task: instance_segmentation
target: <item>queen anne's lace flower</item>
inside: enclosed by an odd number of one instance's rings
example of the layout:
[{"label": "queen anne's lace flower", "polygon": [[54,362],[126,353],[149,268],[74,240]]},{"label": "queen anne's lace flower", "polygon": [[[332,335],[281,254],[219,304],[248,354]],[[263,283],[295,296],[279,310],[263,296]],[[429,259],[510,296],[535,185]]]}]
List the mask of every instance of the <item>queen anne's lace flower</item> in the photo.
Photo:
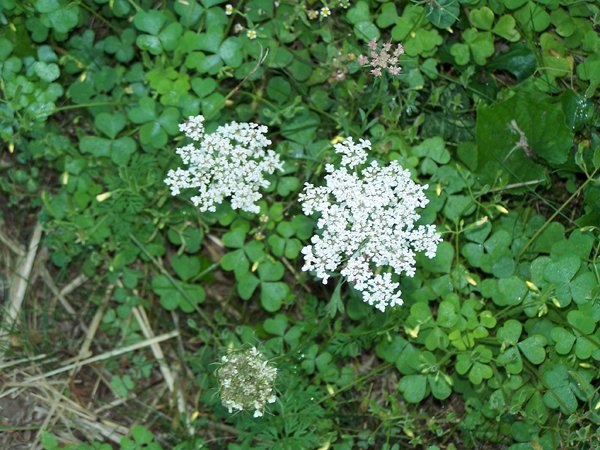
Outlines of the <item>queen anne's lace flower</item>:
[{"label": "queen anne's lace flower", "polygon": [[229,412],[248,410],[254,410],[254,417],[258,417],[263,415],[266,404],[275,402],[276,398],[273,392],[273,386],[277,373],[277,369],[267,362],[264,357],[256,348],[252,348],[245,350],[231,352],[221,358],[222,365],[217,371],[217,376],[221,389],[220,393],[222,402]]},{"label": "queen anne's lace flower", "polygon": [[319,232],[311,238],[311,244],[302,249],[305,259],[304,271],[316,271],[316,276],[326,283],[331,273],[339,271],[357,290],[362,292],[363,300],[381,310],[403,303],[398,283],[394,282],[388,269],[399,275],[413,276],[415,272],[415,254],[422,251],[430,258],[435,256],[437,246],[441,239],[433,225],[415,226],[415,222],[420,218],[415,209],[425,207],[429,200],[423,194],[428,185],[420,186],[411,180],[409,171],[404,169],[395,161],[386,166],[380,166],[375,160],[366,166],[367,152],[371,147],[370,142],[362,139],[356,144],[351,137],[334,146],[336,152],[342,155],[341,166],[337,168],[330,164],[326,165],[325,186],[317,187],[307,183],[300,197],[305,214],[310,215],[316,212],[320,215],[317,225]]},{"label": "queen anne's lace flower", "polygon": [[264,173],[272,174],[277,170],[282,170],[282,163],[275,151],[266,149],[272,142],[266,138],[267,127],[255,124],[232,122],[226,125],[218,127],[216,131],[209,134],[204,133],[204,116],[194,116],[180,126],[180,130],[195,143],[178,148],[177,152],[188,167],[168,171],[165,183],[170,186],[172,195],[178,195],[182,189],[193,188],[199,193],[190,200],[203,211],[215,211],[216,205],[221,203],[225,197],[231,197],[231,205],[233,209],[240,209],[257,214],[261,209],[255,204],[262,196],[258,189],[267,187],[270,183],[263,177]]},{"label": "queen anne's lace flower", "polygon": [[361,54],[358,58],[359,64],[363,66],[371,66],[372,68],[371,72],[374,76],[378,77],[382,76],[383,72],[387,70],[392,76],[398,76],[402,70],[399,64],[399,57],[404,54],[404,47],[399,43],[393,51],[391,42],[385,42],[379,47],[376,40],[374,39],[368,43],[370,57]]}]

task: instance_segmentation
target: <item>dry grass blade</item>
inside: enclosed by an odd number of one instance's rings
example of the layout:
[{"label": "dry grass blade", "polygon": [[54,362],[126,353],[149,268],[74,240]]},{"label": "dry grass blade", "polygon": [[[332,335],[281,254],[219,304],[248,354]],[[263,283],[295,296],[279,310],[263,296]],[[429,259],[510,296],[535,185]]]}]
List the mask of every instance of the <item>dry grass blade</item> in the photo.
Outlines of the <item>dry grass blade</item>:
[{"label": "dry grass blade", "polygon": [[27,253],[18,268],[16,275],[16,280],[12,285],[9,295],[9,302],[3,322],[2,330],[0,332],[0,362],[4,357],[4,352],[7,346],[6,339],[9,333],[19,316],[27,288],[34,262],[36,257],[42,234],[42,225],[38,222],[34,229]]},{"label": "dry grass blade", "polygon": [[[190,432],[194,432],[190,424],[188,418],[188,414],[185,399],[182,390],[175,386],[175,379],[168,365],[165,360],[164,354],[159,344],[154,342],[150,347],[153,354],[158,363],[164,379],[170,392],[175,394],[177,403],[178,412],[186,422],[186,424]],[[133,313],[137,320],[144,335],[148,339],[154,338],[154,334],[152,330],[147,316],[145,310],[140,306],[138,306],[133,309]]]},{"label": "dry grass blade", "polygon": [[23,382],[30,384],[55,375],[66,372],[76,367],[85,365],[104,360],[126,353],[150,346],[151,344],[168,340],[178,336],[179,332],[175,330],[150,339],[147,339],[143,341],[124,347],[106,352],[80,361],[75,362],[42,374],[28,378]]},{"label": "dry grass blade", "polygon": [[25,250],[19,243],[15,242],[10,238],[0,231],[0,242],[1,242],[7,246],[11,251],[20,257],[24,256],[25,254]]}]

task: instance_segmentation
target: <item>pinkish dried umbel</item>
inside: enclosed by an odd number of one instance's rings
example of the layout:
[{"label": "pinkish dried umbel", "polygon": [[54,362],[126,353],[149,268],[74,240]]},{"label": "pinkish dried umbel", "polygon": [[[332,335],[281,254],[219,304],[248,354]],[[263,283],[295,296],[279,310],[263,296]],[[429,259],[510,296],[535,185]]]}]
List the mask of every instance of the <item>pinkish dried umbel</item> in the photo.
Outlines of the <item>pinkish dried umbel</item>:
[{"label": "pinkish dried umbel", "polygon": [[392,42],[385,42],[379,47],[377,42],[374,38],[368,44],[370,56],[361,55],[358,57],[358,61],[361,66],[372,66],[371,73],[376,77],[382,76],[383,72],[386,71],[395,77],[400,74],[401,68],[398,64],[400,55],[404,54],[404,49],[401,44],[397,44],[396,48],[392,51]]}]

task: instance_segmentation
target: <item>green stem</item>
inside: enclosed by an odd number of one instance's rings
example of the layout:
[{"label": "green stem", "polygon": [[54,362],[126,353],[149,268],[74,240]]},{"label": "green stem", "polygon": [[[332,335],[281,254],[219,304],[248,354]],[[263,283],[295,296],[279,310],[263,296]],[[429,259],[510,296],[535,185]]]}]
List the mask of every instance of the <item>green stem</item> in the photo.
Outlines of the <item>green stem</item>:
[{"label": "green stem", "polygon": [[581,192],[593,178],[600,169],[596,168],[590,177],[568,198],[552,215],[534,234],[529,240],[526,244],[521,250],[517,256],[518,261],[524,253],[549,225],[573,199],[577,197]]},{"label": "green stem", "polygon": [[63,111],[77,109],[82,108],[86,108],[104,106],[120,106],[122,102],[98,102],[94,103],[88,103],[67,105],[55,108],[52,114]]},{"label": "green stem", "polygon": [[392,366],[392,363],[385,362],[387,363],[383,363],[376,367],[368,373],[361,377],[357,378],[354,382],[339,389],[332,395],[327,395],[322,398],[315,403],[320,404],[327,400],[327,399],[332,398],[336,395],[343,392],[353,388],[355,385],[360,383],[387,369]]}]

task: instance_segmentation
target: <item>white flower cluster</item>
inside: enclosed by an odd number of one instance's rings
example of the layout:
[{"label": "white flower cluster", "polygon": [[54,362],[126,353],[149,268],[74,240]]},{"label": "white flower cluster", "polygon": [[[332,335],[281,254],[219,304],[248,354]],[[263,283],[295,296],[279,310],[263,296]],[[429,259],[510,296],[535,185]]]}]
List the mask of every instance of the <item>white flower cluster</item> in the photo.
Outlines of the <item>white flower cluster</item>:
[{"label": "white flower cluster", "polygon": [[257,214],[261,209],[255,204],[262,196],[259,192],[260,188],[268,187],[269,183],[264,177],[265,173],[271,174],[278,170],[283,170],[279,155],[272,150],[265,149],[272,143],[266,137],[267,127],[251,123],[240,123],[234,122],[218,127],[216,131],[209,134],[205,133],[203,116],[199,115],[189,119],[178,128],[195,143],[176,149],[183,161],[189,168],[178,168],[168,172],[165,183],[170,186],[172,195],[178,195],[182,189],[193,188],[199,193],[190,200],[203,211],[216,211],[216,205],[221,203],[225,197],[231,197],[231,205],[233,209],[240,209]]},{"label": "white flower cluster", "polygon": [[266,403],[274,403],[276,398],[273,392],[273,386],[277,373],[277,369],[268,363],[262,354],[254,346],[252,348],[245,350],[232,352],[222,357],[222,365],[217,371],[217,375],[221,388],[221,401],[230,413],[234,411],[254,410],[254,417],[262,417]]},{"label": "white flower cluster", "polygon": [[364,301],[382,311],[387,308],[403,304],[398,283],[393,281],[389,268],[398,275],[405,274],[412,277],[415,272],[415,252],[424,251],[427,257],[432,258],[441,239],[433,225],[414,226],[420,215],[415,211],[429,203],[423,192],[428,186],[420,186],[411,180],[410,173],[394,161],[387,166],[380,166],[375,160],[365,167],[367,152],[371,147],[370,142],[362,139],[357,144],[350,137],[341,143],[335,145],[335,151],[342,155],[341,165],[339,169],[330,164],[326,166],[325,186],[317,187],[307,183],[300,197],[305,214],[310,215],[316,212],[320,215],[317,225],[319,233],[311,237],[311,245],[302,249],[305,259],[304,271],[316,271],[316,276],[326,283],[331,273],[339,271],[362,295]]}]

